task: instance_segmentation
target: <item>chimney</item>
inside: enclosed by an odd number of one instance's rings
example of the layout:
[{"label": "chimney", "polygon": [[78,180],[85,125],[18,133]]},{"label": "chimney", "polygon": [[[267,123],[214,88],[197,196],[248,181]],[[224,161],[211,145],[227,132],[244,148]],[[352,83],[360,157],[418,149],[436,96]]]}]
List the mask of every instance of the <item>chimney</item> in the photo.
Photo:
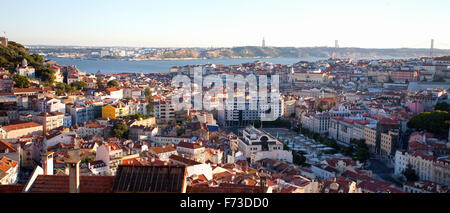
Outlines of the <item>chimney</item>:
[{"label": "chimney", "polygon": [[44,171],[44,175],[53,175],[53,152],[47,152],[42,154],[41,155],[42,167]]},{"label": "chimney", "polygon": [[66,161],[66,163],[69,169],[69,193],[79,193],[80,180],[79,173],[79,166],[80,162],[78,150],[70,150],[72,151],[67,154],[69,154],[69,158]]}]

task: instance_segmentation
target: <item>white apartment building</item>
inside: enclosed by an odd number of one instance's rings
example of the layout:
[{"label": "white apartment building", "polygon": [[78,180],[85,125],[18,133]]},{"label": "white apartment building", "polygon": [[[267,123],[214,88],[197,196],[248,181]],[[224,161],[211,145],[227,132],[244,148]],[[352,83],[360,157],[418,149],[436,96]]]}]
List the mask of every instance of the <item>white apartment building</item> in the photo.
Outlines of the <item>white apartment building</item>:
[{"label": "white apartment building", "polygon": [[185,141],[183,142],[190,141],[191,139],[191,137],[187,137],[169,136],[155,135],[157,136],[152,137],[152,141],[154,146],[164,146],[172,144],[176,145],[179,143]]},{"label": "white apartment building", "polygon": [[64,113],[58,112],[53,112],[49,113],[42,113],[38,115],[34,116],[33,116],[32,120],[35,122],[40,124],[43,125],[44,130],[48,131],[59,127],[63,126],[64,121],[64,117],[65,117]]},{"label": "white apartment building", "polygon": [[308,129],[313,132],[321,134],[328,132],[330,127],[330,118],[331,120],[330,114],[326,112],[321,112],[323,113],[304,113],[301,118],[302,127]]},{"label": "white apartment building", "polygon": [[331,118],[330,123],[329,133],[329,137],[337,140],[339,143],[349,145],[352,138],[353,139],[365,139],[365,128],[370,126],[375,127],[376,125],[376,120],[370,119],[360,116],[348,117],[344,117],[339,116]]},{"label": "white apartment building", "polygon": [[433,170],[435,158],[431,153],[426,153],[418,151],[412,152],[407,151],[403,150],[397,150],[395,155],[395,159],[394,174],[399,175],[400,176],[409,163],[415,171],[418,176],[421,180],[433,180]]},{"label": "white apartment building", "polygon": [[160,102],[155,104],[154,107],[155,116],[157,120],[158,123],[168,123],[172,121],[175,121],[175,112],[173,104],[169,103],[171,102],[166,102],[162,101]]},{"label": "white apartment building", "polygon": [[47,98],[39,100],[39,109],[42,113],[46,112],[50,113],[51,112],[57,112],[66,113],[66,106],[65,104],[61,102],[61,100],[53,98],[48,98],[47,96]]},{"label": "white apartment building", "polygon": [[242,137],[237,137],[233,143],[237,144],[238,150],[242,152],[247,159],[251,159],[252,155],[256,154],[257,152],[264,151],[272,151],[283,150],[283,144],[279,141],[270,135],[252,126],[249,126],[242,131]]}]

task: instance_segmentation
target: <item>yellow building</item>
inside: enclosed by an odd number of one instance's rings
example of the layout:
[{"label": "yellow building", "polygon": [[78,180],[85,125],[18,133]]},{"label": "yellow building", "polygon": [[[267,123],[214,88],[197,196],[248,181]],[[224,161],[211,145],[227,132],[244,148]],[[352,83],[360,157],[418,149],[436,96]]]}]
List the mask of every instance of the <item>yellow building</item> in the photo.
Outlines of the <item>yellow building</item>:
[{"label": "yellow building", "polygon": [[115,119],[119,117],[128,115],[128,113],[125,107],[120,104],[116,104],[110,105],[112,104],[108,105],[107,105],[102,108],[102,118],[104,118]]}]

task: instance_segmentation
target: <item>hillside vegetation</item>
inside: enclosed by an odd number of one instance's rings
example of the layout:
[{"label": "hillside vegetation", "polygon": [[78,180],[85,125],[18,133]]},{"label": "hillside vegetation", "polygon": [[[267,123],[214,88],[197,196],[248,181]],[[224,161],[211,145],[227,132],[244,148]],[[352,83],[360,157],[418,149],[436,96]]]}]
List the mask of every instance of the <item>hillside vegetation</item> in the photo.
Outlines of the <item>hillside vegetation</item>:
[{"label": "hillside vegetation", "polygon": [[38,54],[29,54],[28,49],[21,44],[17,43],[13,41],[8,41],[8,47],[0,46],[0,66],[8,69],[12,73],[13,73],[17,65],[21,64],[24,58],[29,62],[27,63],[35,68],[35,74],[37,78],[38,78],[46,84],[49,85],[53,84],[55,77],[55,71],[44,65],[44,58]]}]

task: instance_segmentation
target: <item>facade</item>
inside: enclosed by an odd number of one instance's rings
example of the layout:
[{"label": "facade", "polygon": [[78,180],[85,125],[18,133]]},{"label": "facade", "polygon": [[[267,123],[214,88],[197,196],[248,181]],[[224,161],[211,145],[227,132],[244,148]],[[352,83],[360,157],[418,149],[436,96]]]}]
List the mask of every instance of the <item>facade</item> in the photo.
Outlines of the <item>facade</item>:
[{"label": "facade", "polygon": [[282,114],[283,117],[288,118],[292,116],[292,114],[295,114],[296,100],[286,100],[288,101],[283,101]]},{"label": "facade", "polygon": [[102,108],[102,118],[116,119],[117,118],[128,115],[129,113],[128,107],[123,105],[119,103],[115,104],[113,104],[107,105]]},{"label": "facade", "polygon": [[12,90],[14,84],[13,83],[13,77],[11,75],[7,74],[0,74],[0,91],[10,93],[14,90]]},{"label": "facade", "polygon": [[105,126],[103,125],[98,124],[94,123],[87,123],[83,125],[79,125],[78,128],[75,129],[75,131],[81,139],[89,136],[97,136],[104,137],[105,135]]},{"label": "facade", "polygon": [[65,127],[69,127],[69,129],[72,125],[72,116],[68,114],[65,114],[63,120],[63,126]]},{"label": "facade", "polygon": [[63,103],[62,103],[60,99],[52,98],[45,98],[40,100],[39,101],[39,109],[41,113],[48,112],[48,113],[55,112],[66,113],[66,105]]},{"label": "facade", "polygon": [[101,102],[94,102],[96,103],[84,104],[80,104],[74,105],[68,109],[70,109],[70,114],[72,117],[72,124],[76,124],[86,122],[98,118],[102,117],[102,111],[103,103]]},{"label": "facade", "polygon": [[164,102],[162,101],[154,105],[154,109],[156,118],[158,123],[168,123],[176,120],[175,115],[174,105],[169,102]]},{"label": "facade", "polygon": [[322,71],[318,70],[314,71],[294,71],[293,76],[294,81],[295,83],[300,82],[308,82],[319,83],[323,83],[325,78],[324,79],[324,74]]},{"label": "facade", "polygon": [[116,87],[110,87],[112,88],[107,88],[107,90],[109,94],[109,98],[116,99],[123,99],[124,97],[124,89]]},{"label": "facade", "polygon": [[42,125],[43,125],[44,130],[47,131],[63,126],[64,122],[64,118],[65,116],[63,113],[59,112],[53,112],[49,113],[42,113],[33,117],[33,121]]},{"label": "facade", "polygon": [[364,130],[364,136],[366,144],[371,152],[374,153],[376,152],[377,148],[377,132],[375,128],[367,127],[365,127]]},{"label": "facade", "polygon": [[33,122],[25,122],[17,124],[12,124],[0,127],[0,139],[11,139],[18,138],[23,136],[32,135],[41,135],[43,131],[43,126],[40,124]]},{"label": "facade", "polygon": [[393,71],[392,74],[392,80],[397,81],[405,82],[406,81],[412,82],[413,81],[418,81],[419,79],[419,71],[407,71],[399,70],[397,71]]},{"label": "facade", "polygon": [[426,180],[449,186],[450,182],[450,159],[448,156],[435,158],[432,153],[428,153],[420,151],[413,151],[397,150],[395,154],[395,158],[394,174],[401,175],[404,170],[408,164],[412,166],[418,176],[420,180]]},{"label": "facade", "polygon": [[305,128],[309,129],[311,131],[316,133],[323,134],[329,131],[331,118],[329,113],[325,112],[321,113],[308,113],[310,114],[304,113],[301,118],[302,127]]},{"label": "facade", "polygon": [[17,182],[18,170],[19,166],[17,162],[11,159],[4,156],[0,158],[0,184],[14,184]]},{"label": "facade", "polygon": [[183,156],[184,157],[198,162],[203,163],[207,160],[206,159],[205,147],[200,143],[180,142],[179,144],[178,142],[176,149],[179,155]]},{"label": "facade", "polygon": [[176,145],[180,143],[181,142],[185,142],[190,141],[192,137],[185,137],[169,136],[157,135],[152,138],[154,145],[159,146],[164,146],[172,144]]},{"label": "facade", "polygon": [[283,150],[283,144],[270,135],[252,126],[247,126],[243,131],[243,137],[237,137],[235,143],[237,144],[238,150],[242,152],[247,159],[251,159],[252,155],[258,152],[263,151],[272,151]]},{"label": "facade", "polygon": [[104,144],[97,148],[96,157],[96,161],[103,161],[106,165],[107,166],[110,173],[108,174],[114,174],[117,170],[117,168],[120,163],[123,156],[123,152],[122,150],[117,144],[113,143],[108,143],[110,144]]},{"label": "facade", "polygon": [[23,59],[22,64],[21,66],[18,65],[16,69],[16,73],[20,75],[25,76],[29,78],[35,78],[35,68],[31,67],[33,66],[28,66],[28,63],[26,59]]},{"label": "facade", "polygon": [[380,149],[381,153],[387,155],[392,155],[392,157],[395,153],[396,147],[399,137],[399,131],[392,130],[389,130],[388,133],[381,133],[380,142]]}]

